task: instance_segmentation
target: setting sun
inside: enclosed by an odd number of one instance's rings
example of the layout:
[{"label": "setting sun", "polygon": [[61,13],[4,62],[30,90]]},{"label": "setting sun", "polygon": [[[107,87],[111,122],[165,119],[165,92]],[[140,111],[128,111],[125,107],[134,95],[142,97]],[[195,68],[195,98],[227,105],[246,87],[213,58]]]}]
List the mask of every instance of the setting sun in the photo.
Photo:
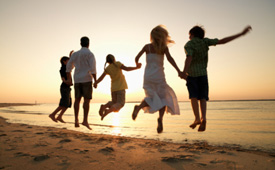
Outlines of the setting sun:
[{"label": "setting sun", "polygon": [[[215,38],[221,38],[240,32],[246,25],[251,24],[253,28],[253,33],[227,45],[223,46],[210,47],[208,69],[211,100],[238,99],[266,99],[275,98],[275,83],[273,66],[275,53],[271,50],[274,46],[272,24],[265,27],[264,18],[268,21],[273,20],[274,14],[270,9],[273,5],[257,8],[265,3],[254,1],[255,5],[243,13],[242,2],[227,2],[227,7],[235,11],[231,14],[217,15],[217,13],[224,13],[224,5],[217,1],[211,3],[203,2],[199,5],[182,1],[175,0],[170,3],[163,2],[143,1],[119,2],[103,1],[60,1],[56,2],[38,1],[1,1],[0,17],[2,22],[1,33],[1,63],[0,71],[2,75],[0,92],[1,90],[0,102],[23,102],[54,103],[58,102],[59,95],[58,91],[61,81],[59,73],[60,65],[59,61],[62,56],[68,56],[70,51],[80,49],[80,38],[87,35],[90,39],[90,50],[95,54],[98,78],[102,73],[107,54],[113,54],[117,60],[128,66],[135,66],[134,59],[143,46],[150,42],[150,31],[157,25],[161,24],[165,25],[175,43],[170,48],[170,52],[180,69],[184,67],[185,55],[183,47],[189,39],[188,31],[195,25],[203,25],[206,30],[206,37]],[[140,58],[142,65],[141,69],[130,72],[124,72],[128,86],[126,93],[127,101],[139,101],[144,98],[143,83],[143,76],[145,65],[145,55]],[[165,73],[167,82],[174,90],[180,101],[188,101],[186,82],[178,77],[177,73],[165,58]],[[98,88],[93,90],[93,102],[110,101],[110,79],[106,78],[99,84]],[[206,13],[197,12],[190,16],[194,8],[199,8],[195,11],[217,11]],[[264,46],[257,45],[262,39],[266,40]],[[258,10],[262,17],[256,16],[254,8]],[[122,2],[126,8],[120,7]],[[154,8],[157,4],[158,8]]]},{"label": "setting sun", "polygon": [[[275,169],[275,71],[274,67],[275,59],[275,19],[275,0],[192,0],[24,0],[0,0],[0,75],[0,169],[78,169],[109,170],[140,169],[153,170],[160,169],[171,170],[194,169],[198,170],[213,169]],[[72,71],[72,83],[68,71]],[[135,64],[135,58],[140,59]],[[76,53],[69,55],[72,50]]]}]

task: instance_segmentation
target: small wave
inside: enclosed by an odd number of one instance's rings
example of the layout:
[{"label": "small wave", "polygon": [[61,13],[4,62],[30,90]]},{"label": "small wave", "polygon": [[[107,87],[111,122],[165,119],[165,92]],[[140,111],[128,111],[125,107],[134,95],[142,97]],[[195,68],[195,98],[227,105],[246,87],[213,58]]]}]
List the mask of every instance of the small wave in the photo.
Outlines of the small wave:
[{"label": "small wave", "polygon": [[[110,125],[96,124],[91,124],[91,123],[88,125],[95,126],[105,127],[114,128],[131,128],[127,126],[120,126]],[[65,123],[72,124],[76,124],[73,122],[67,122]]]},{"label": "small wave", "polygon": [[23,114],[38,115],[48,115],[44,113],[34,112],[25,111],[19,110],[14,111],[16,110],[1,110],[2,113],[6,113],[17,114]]}]

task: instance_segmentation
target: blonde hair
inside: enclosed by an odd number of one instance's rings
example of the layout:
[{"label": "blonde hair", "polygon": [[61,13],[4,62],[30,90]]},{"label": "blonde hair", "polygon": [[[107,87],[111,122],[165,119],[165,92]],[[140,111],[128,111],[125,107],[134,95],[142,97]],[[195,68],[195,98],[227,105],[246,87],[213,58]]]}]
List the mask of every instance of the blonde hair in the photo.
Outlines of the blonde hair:
[{"label": "blonde hair", "polygon": [[115,58],[112,54],[108,54],[106,57],[106,61],[104,66],[104,70],[106,70],[106,65],[107,63],[112,64],[114,64],[117,68],[117,65],[115,63]]},{"label": "blonde hair", "polygon": [[173,43],[175,43],[174,42],[169,35],[169,34],[164,25],[157,25],[151,32],[151,42],[153,45],[155,49],[156,53],[161,54],[163,54],[165,50],[166,49],[168,44]]}]

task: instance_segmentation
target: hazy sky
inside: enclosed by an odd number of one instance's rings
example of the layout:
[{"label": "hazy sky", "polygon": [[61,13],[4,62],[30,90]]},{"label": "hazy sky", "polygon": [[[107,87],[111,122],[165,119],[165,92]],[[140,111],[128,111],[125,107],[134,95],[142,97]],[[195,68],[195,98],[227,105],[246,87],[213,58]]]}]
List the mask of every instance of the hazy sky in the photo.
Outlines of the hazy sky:
[{"label": "hazy sky", "polygon": [[[253,31],[247,35],[225,45],[210,47],[208,70],[211,100],[230,99],[266,99],[275,98],[275,35],[274,31],[275,25],[275,0],[189,0],[136,0],[22,0],[0,0],[0,73],[1,77],[0,90],[0,102],[21,102],[58,103],[60,98],[59,90],[61,82],[59,73],[60,65],[59,59],[63,56],[68,56],[70,50],[80,50],[80,37],[87,35],[90,39],[90,49],[96,57],[98,77],[102,74],[106,55],[110,53],[127,66],[135,66],[134,58],[144,45],[150,41],[150,32],[155,26],[162,24],[166,26],[172,38],[176,43],[170,47],[170,51],[178,66],[182,69],[184,65],[185,55],[183,47],[188,40],[188,31],[195,25],[203,25],[206,30],[206,37],[213,38],[221,38],[241,32],[245,26],[249,25],[253,26]],[[145,95],[142,88],[145,59],[145,54],[141,59],[143,66],[139,71],[124,72],[129,87],[126,97],[128,101],[141,101]],[[179,100],[188,100],[188,94],[185,81],[177,77],[177,71],[165,60],[165,71],[167,82],[175,91]],[[109,101],[110,97],[110,79],[106,77],[93,92],[93,102]]]}]

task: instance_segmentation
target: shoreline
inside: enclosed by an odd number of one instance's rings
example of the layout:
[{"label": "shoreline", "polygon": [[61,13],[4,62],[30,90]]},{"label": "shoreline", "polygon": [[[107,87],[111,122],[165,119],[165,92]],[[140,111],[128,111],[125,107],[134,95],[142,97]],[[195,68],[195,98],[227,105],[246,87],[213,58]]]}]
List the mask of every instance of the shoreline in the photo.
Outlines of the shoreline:
[{"label": "shoreline", "polygon": [[[229,100],[210,100],[207,102],[241,102],[258,101],[275,101],[275,99],[239,99],[233,100],[227,99]],[[18,106],[29,106],[43,104],[57,104],[55,103],[0,103],[0,109],[1,107]],[[140,103],[140,101],[126,101],[126,103]],[[182,101],[177,101],[180,102],[191,102],[188,100],[184,100]],[[105,103],[103,102],[92,102],[95,103]]]},{"label": "shoreline", "polygon": [[223,146],[213,146],[209,145],[205,142],[199,142],[192,144],[184,144],[165,142],[155,140],[96,134],[79,132],[63,128],[45,127],[24,124],[12,123],[8,123],[5,118],[0,117],[0,141],[1,145],[0,152],[0,169],[20,169],[23,165],[25,169],[107,169],[163,169],[167,170],[172,169],[263,169],[275,169],[275,153],[242,149],[237,147]]},{"label": "shoreline", "polygon": [[3,107],[17,106],[28,106],[37,105],[37,104],[23,103],[0,103],[0,108]]},{"label": "shoreline", "polygon": [[[275,153],[274,149],[268,149],[261,147],[251,146],[253,147],[245,147],[245,145],[241,145],[236,143],[222,143],[216,144],[212,143],[209,144],[207,140],[196,140],[190,141],[186,139],[186,140],[181,142],[171,141],[167,141],[159,140],[162,142],[168,142],[176,144],[186,144],[191,145],[203,143],[207,145],[207,146],[216,147],[224,147],[230,149],[241,151],[250,152],[257,152],[264,153],[268,154],[275,155]],[[0,108],[6,107],[21,106],[30,106],[41,105],[42,103],[37,104],[25,103],[0,103]],[[140,138],[130,137],[128,138],[139,139],[151,140],[155,140],[157,139],[144,138]],[[0,119],[7,119],[0,115]],[[260,100],[263,101],[273,101],[268,99],[266,100]],[[70,129],[73,131],[79,132],[80,131]],[[251,101],[259,101],[257,100],[248,100]],[[98,124],[89,124],[92,125],[100,125]],[[111,135],[109,134],[101,134],[104,135]],[[218,101],[211,101],[214,102],[220,102]],[[42,127],[48,127],[46,126],[39,126]],[[128,137],[126,136],[119,136],[122,137]],[[232,100],[228,100],[229,103]],[[244,101],[245,100],[240,100],[242,101]],[[240,101],[239,100],[235,100],[238,101]],[[53,126],[48,126],[51,127]],[[1,115],[1,111],[0,113]]]}]

